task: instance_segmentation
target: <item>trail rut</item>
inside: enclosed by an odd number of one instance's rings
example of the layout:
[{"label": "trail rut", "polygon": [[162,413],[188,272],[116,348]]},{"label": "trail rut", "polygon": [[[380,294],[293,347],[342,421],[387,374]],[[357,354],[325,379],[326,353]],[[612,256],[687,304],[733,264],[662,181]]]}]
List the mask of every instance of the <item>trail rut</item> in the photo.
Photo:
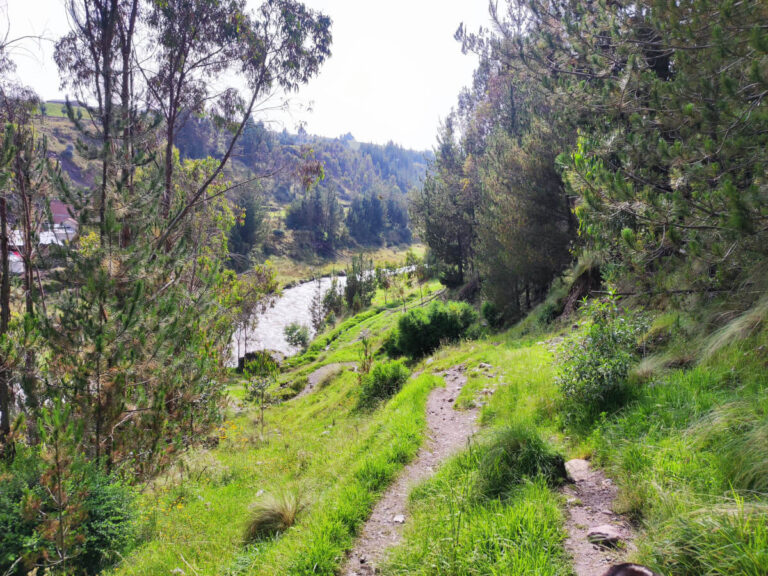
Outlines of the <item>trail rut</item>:
[{"label": "trail rut", "polygon": [[[626,555],[633,550],[634,533],[627,519],[611,510],[617,494],[617,487],[601,470],[592,468],[588,462],[583,460],[572,460],[567,465],[573,483],[565,486],[562,490],[567,499],[568,515],[566,526],[569,535],[565,544],[566,549],[572,557],[575,576],[601,576],[609,566],[623,562]],[[588,538],[589,529],[605,526],[613,530],[622,542],[621,547],[604,547],[591,543]]]},{"label": "trail rut", "polygon": [[402,527],[407,519],[407,501],[410,490],[414,485],[432,475],[444,460],[465,446],[475,430],[476,410],[458,411],[453,409],[457,396],[467,381],[465,368],[462,364],[439,374],[445,379],[445,388],[435,388],[430,394],[427,403],[427,413],[428,441],[415,458],[387,490],[374,508],[341,574],[345,576],[368,576],[376,573],[376,565],[383,558],[385,551],[400,542]]}]

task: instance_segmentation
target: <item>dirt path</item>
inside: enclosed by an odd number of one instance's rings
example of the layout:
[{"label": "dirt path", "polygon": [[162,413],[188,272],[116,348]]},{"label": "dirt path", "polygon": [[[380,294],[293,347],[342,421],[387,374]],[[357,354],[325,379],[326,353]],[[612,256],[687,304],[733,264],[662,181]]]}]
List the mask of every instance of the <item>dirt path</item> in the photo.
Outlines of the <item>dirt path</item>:
[{"label": "dirt path", "polygon": [[453,405],[461,389],[467,381],[464,366],[456,366],[441,374],[445,380],[445,387],[433,389],[427,401],[428,442],[384,494],[375,507],[364,527],[360,537],[341,574],[345,576],[366,576],[374,574],[376,563],[381,560],[386,550],[400,541],[402,527],[407,517],[407,501],[410,490],[414,485],[432,475],[440,464],[453,453],[466,446],[475,429],[476,410],[458,411],[453,409]]},{"label": "dirt path", "polygon": [[[617,487],[598,469],[593,469],[586,460],[572,460],[566,464],[569,475],[574,482],[564,487],[562,491],[567,498],[568,514],[566,526],[569,535],[566,541],[566,548],[572,557],[576,576],[601,576],[609,566],[623,562],[626,555],[634,549],[633,542],[634,534],[626,519],[612,511],[612,506],[617,494]],[[590,542],[590,533],[594,533],[592,539],[605,539],[603,546]]]},{"label": "dirt path", "polygon": [[334,363],[323,366],[308,375],[307,379],[308,383],[293,399],[297,399],[305,396],[312,392],[318,385],[342,372],[345,369],[355,368],[358,364],[351,362],[347,363]]}]

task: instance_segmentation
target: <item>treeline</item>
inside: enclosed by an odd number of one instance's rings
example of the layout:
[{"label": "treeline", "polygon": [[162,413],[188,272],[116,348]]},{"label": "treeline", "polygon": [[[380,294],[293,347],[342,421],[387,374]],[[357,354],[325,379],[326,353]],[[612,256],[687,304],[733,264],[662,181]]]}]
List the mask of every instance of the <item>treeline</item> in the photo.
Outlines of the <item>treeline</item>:
[{"label": "treeline", "polygon": [[597,2],[578,0],[565,4],[548,0],[511,0],[491,8],[494,29],[474,34],[462,29],[456,34],[465,49],[481,55],[472,87],[460,94],[458,106],[441,130],[435,159],[424,185],[413,197],[413,215],[421,235],[442,264],[445,283],[456,284],[478,281],[486,295],[508,319],[514,319],[544,295],[553,280],[581,253],[589,251],[615,285],[639,292],[733,290],[753,282],[764,266],[768,213],[766,167],[768,156],[768,29],[768,8],[764,2]]},{"label": "treeline", "polygon": [[[66,3],[71,30],[55,43],[55,58],[63,83],[79,102],[90,102],[88,109],[70,107],[67,114],[79,135],[75,152],[99,165],[95,186],[85,189],[71,188],[34,122],[40,104],[28,90],[15,83],[6,44],[0,44],[0,118],[4,128],[0,146],[0,547],[0,572],[7,575],[34,573],[96,574],[113,562],[131,541],[132,484],[155,475],[184,447],[204,439],[221,419],[231,333],[275,292],[274,273],[261,267],[239,277],[227,269],[229,234],[238,217],[225,197],[234,186],[228,166],[257,102],[274,89],[295,90],[314,76],[330,54],[330,19],[294,0],[268,1],[251,12],[243,0],[70,0]],[[174,144],[186,108],[206,113],[230,129],[221,134],[221,153],[212,158],[181,158]],[[40,248],[40,237],[51,224],[51,201],[65,202],[79,235],[69,244]],[[10,243],[22,254],[23,274],[13,278],[10,267]],[[230,78],[234,85],[224,92],[207,84],[211,77]]]},{"label": "treeline", "polygon": [[[237,211],[242,213],[232,234],[233,253],[232,264],[236,270],[244,270],[255,260],[285,250],[285,229],[293,231],[287,249],[293,257],[333,256],[340,248],[410,243],[412,238],[406,200],[407,193],[422,182],[431,153],[407,150],[390,142],[384,146],[358,142],[349,134],[333,139],[309,135],[301,128],[297,134],[270,131],[263,123],[249,120],[233,153],[233,170],[240,173],[262,175],[257,186],[242,187],[230,195]],[[208,156],[217,157],[222,154],[222,131],[213,118],[185,113],[175,140],[182,157],[197,158]],[[270,219],[270,212],[287,205],[285,216]]]}]

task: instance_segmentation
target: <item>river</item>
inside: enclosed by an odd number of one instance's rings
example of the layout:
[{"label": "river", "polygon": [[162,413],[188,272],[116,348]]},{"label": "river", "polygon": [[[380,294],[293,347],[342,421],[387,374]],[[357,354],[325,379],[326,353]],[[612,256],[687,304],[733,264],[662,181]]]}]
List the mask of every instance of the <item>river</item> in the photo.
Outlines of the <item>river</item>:
[{"label": "river", "polygon": [[[257,314],[253,326],[246,331],[240,330],[236,331],[232,338],[233,361],[236,365],[238,358],[249,352],[259,350],[268,350],[278,352],[286,356],[291,356],[299,352],[298,348],[291,346],[285,339],[284,330],[289,324],[296,322],[309,327],[311,337],[315,336],[312,326],[310,307],[317,290],[317,281],[309,281],[284,290],[274,306],[262,314]],[[331,278],[320,278],[320,289],[323,293],[329,289],[332,282]],[[338,285],[343,288],[346,283],[346,277],[337,277]]]}]

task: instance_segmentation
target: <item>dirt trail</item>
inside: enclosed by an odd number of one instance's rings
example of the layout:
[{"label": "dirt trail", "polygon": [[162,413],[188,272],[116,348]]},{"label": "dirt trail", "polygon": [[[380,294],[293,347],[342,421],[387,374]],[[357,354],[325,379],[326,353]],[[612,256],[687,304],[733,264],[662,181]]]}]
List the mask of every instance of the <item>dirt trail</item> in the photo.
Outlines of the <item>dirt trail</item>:
[{"label": "dirt trail", "polygon": [[386,550],[399,542],[401,538],[401,529],[407,518],[407,501],[410,490],[414,485],[432,475],[443,461],[455,452],[466,446],[475,429],[476,410],[458,411],[453,409],[454,402],[467,380],[464,366],[456,366],[439,375],[444,377],[446,385],[431,392],[427,401],[428,442],[384,494],[375,507],[363,530],[341,574],[345,576],[366,576],[375,574],[376,563],[381,560]]},{"label": "dirt trail", "polygon": [[[623,562],[626,555],[634,549],[633,543],[634,535],[631,527],[624,517],[613,512],[612,506],[617,494],[617,489],[613,482],[605,476],[601,470],[592,468],[586,460],[571,460],[567,465],[569,475],[574,482],[561,489],[567,499],[568,515],[566,526],[569,535],[565,545],[573,560],[575,576],[602,576],[609,566]],[[593,544],[589,538],[590,532],[599,532],[610,540],[620,539],[619,547]]]},{"label": "dirt trail", "polygon": [[297,399],[305,396],[312,392],[318,385],[342,372],[345,369],[354,369],[358,364],[351,362],[346,363],[334,363],[322,366],[307,376],[307,385],[293,398]]}]

